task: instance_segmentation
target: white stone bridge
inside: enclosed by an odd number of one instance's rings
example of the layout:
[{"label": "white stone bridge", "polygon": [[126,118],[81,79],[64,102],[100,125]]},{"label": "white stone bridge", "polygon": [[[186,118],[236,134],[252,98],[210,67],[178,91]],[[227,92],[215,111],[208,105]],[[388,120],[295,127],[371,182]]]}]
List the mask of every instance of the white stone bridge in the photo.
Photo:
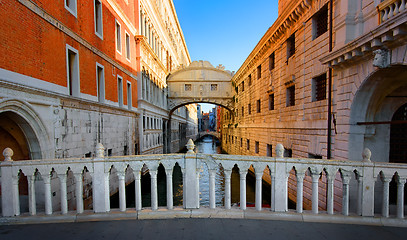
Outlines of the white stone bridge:
[{"label": "white stone bridge", "polygon": [[[105,157],[103,145],[99,144],[94,158],[14,161],[12,161],[12,149],[6,149],[3,154],[6,160],[0,164],[1,178],[2,215],[0,222],[6,223],[34,221],[46,217],[47,221],[58,221],[81,217],[88,220],[102,216],[118,216],[122,218],[179,218],[202,217],[284,219],[299,220],[307,218],[313,221],[345,223],[350,222],[394,226],[407,226],[404,205],[404,187],[407,176],[407,164],[399,164],[371,162],[369,149],[364,151],[363,158],[358,161],[346,161],[311,159],[283,158],[283,146],[279,143],[276,148],[276,157],[248,156],[210,154],[197,154],[193,152],[194,145],[191,139],[187,146],[189,150],[187,154],[177,154],[137,156]],[[68,209],[67,194],[67,171],[72,171],[75,178],[75,196],[83,196],[82,180],[85,173],[92,177],[92,188],[93,209],[84,211],[83,198],[76,198],[76,210]],[[183,178],[183,206],[174,206],[174,200],[172,173],[176,163],[181,167]],[[141,182],[140,178],[143,167],[148,167],[151,178],[151,207],[142,208]],[[19,198],[19,178],[23,173],[28,177],[29,197],[29,213],[21,214]],[[165,168],[167,204],[166,208],[158,207],[157,178],[157,170],[160,164]],[[205,165],[209,171],[209,207],[201,207],[199,185],[201,181],[199,171]],[[256,175],[255,194],[255,209],[246,206],[246,175],[251,166]],[[110,209],[109,178],[113,168],[119,180],[119,210]],[[240,207],[232,206],[231,199],[231,175],[233,166],[239,167],[240,179]],[[223,206],[215,206],[215,176],[217,171],[223,171],[225,178],[225,193]],[[128,209],[126,199],[125,178],[130,168],[135,180],[135,209]],[[303,211],[303,186],[307,171],[312,176],[312,211]],[[296,180],[296,210],[288,210],[288,176],[294,169]],[[271,190],[271,208],[262,208],[262,179],[265,174],[272,179]],[[340,212],[334,211],[334,180],[339,172],[342,185],[342,208]],[[397,203],[394,210],[389,203],[389,183],[394,175],[397,183]],[[321,197],[318,193],[323,183],[327,189],[327,208],[323,212],[317,208]],[[45,199],[43,208],[46,212],[37,212],[36,193],[38,187],[42,188]],[[52,202],[52,193],[56,187],[60,190],[60,204],[56,209]],[[51,183],[51,175],[60,181],[55,187]],[[41,187],[36,184],[39,175],[43,179]],[[375,209],[375,201],[379,201],[381,207]],[[321,175],[326,175],[326,182],[321,182]]]}]

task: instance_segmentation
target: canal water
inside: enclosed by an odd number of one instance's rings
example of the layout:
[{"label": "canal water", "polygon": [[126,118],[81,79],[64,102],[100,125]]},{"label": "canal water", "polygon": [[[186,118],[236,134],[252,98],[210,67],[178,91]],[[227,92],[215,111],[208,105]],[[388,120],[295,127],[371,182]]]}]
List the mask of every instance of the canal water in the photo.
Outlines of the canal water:
[{"label": "canal water", "polygon": [[[195,142],[197,153],[213,154],[218,153],[219,155],[222,151],[215,138],[210,136],[206,136]],[[202,164],[200,175],[199,188],[200,186],[200,206],[209,206],[209,174],[208,169],[205,164]],[[173,171],[173,178],[174,206],[182,206],[183,204],[182,200],[183,196],[182,176],[181,169],[177,164]],[[224,206],[225,182],[223,170],[220,166],[216,174],[215,181],[215,197],[217,206]],[[159,206],[166,206],[166,176],[164,167],[160,165],[157,176],[158,200]],[[239,170],[236,165],[232,170],[231,183],[231,198],[233,205],[239,205],[240,197],[240,183]],[[151,207],[151,192],[150,177],[149,172],[141,176],[142,206],[145,207]],[[246,199],[248,207],[254,206],[255,200],[255,176],[250,170],[247,174],[246,183],[246,190],[247,192]],[[133,182],[126,186],[126,200],[128,208],[135,208],[135,189],[134,182]],[[262,192],[263,207],[270,207],[271,193],[270,185],[263,181]],[[111,197],[111,208],[119,208],[119,201],[118,192]]]}]

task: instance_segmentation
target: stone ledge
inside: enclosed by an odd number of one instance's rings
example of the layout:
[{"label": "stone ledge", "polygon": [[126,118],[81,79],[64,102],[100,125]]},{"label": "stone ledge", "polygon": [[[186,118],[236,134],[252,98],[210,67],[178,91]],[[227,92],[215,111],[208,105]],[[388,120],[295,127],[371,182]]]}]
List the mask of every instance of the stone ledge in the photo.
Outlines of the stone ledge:
[{"label": "stone ledge", "polygon": [[387,218],[375,217],[345,216],[338,214],[330,215],[323,213],[315,215],[308,211],[298,215],[295,211],[281,212],[272,212],[268,209],[258,211],[253,208],[249,208],[245,210],[234,208],[227,210],[223,208],[210,209],[206,207],[202,207],[199,209],[190,209],[176,208],[172,210],[161,208],[156,211],[149,209],[145,209],[138,211],[130,209],[125,212],[121,212],[117,210],[113,210],[108,213],[94,213],[91,211],[86,211],[82,214],[77,214],[73,212],[63,215],[41,215],[33,216],[25,215],[17,217],[0,217],[0,225],[34,224],[49,223],[85,222],[100,221],[135,220],[160,219],[204,218],[223,219],[227,218],[234,219],[254,219],[258,220],[310,222],[319,223],[345,224],[381,226],[396,227],[407,227],[407,219]]}]

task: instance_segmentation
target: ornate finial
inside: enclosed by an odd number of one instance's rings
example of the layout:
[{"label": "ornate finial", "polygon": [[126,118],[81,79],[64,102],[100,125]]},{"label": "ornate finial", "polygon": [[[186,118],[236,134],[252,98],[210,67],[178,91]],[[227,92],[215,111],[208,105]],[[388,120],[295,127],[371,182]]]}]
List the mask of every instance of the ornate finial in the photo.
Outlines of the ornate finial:
[{"label": "ornate finial", "polygon": [[14,153],[12,149],[10,148],[5,148],[3,152],[3,156],[5,157],[5,161],[13,161],[11,157],[12,157]]},{"label": "ornate finial", "polygon": [[363,162],[371,162],[371,153],[370,149],[366,148],[365,148],[362,154],[363,160]]},{"label": "ornate finial", "polygon": [[284,147],[283,145],[279,143],[279,144],[276,145],[276,156],[280,158],[283,158],[284,152]]},{"label": "ornate finial", "polygon": [[99,158],[104,158],[104,150],[105,150],[104,146],[100,143],[99,142],[96,146],[96,157]]},{"label": "ornate finial", "polygon": [[192,139],[189,139],[188,144],[187,142],[186,146],[188,150],[187,153],[194,153],[194,149],[195,147],[194,143]]}]

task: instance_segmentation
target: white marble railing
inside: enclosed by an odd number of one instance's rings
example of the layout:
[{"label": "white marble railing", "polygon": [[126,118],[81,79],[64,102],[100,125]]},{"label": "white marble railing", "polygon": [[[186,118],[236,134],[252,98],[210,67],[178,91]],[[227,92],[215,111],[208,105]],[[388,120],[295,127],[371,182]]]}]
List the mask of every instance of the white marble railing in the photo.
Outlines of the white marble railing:
[{"label": "white marble railing", "polygon": [[377,6],[380,16],[380,23],[382,23],[390,19],[400,13],[406,10],[406,0],[387,0],[382,2]]},{"label": "white marble railing", "polygon": [[[303,213],[303,187],[306,171],[312,178],[312,214],[318,214],[319,183],[321,174],[326,175],[326,184],[327,198],[326,211],[327,215],[334,214],[334,183],[335,177],[339,171],[342,181],[342,212],[336,214],[349,215],[350,205],[357,209],[353,215],[375,217],[374,200],[382,199],[381,216],[389,218],[389,183],[394,175],[397,182],[397,209],[394,215],[400,219],[404,219],[404,187],[407,177],[407,164],[376,163],[370,161],[370,151],[365,149],[362,161],[346,161],[315,159],[283,158],[283,146],[279,143],[276,148],[276,157],[264,157],[214,154],[195,154],[192,150],[194,146],[191,139],[187,145],[189,151],[185,154],[176,154],[114,157],[103,157],[104,147],[99,143],[95,158],[79,159],[72,159],[13,161],[11,148],[4,150],[5,161],[1,163],[1,183],[2,213],[4,217],[20,216],[19,189],[19,173],[23,173],[28,177],[29,207],[29,212],[32,216],[37,214],[36,203],[36,175],[41,174],[44,186],[45,208],[45,215],[67,214],[68,210],[67,191],[67,171],[72,171],[75,182],[75,195],[82,196],[83,187],[82,182],[85,170],[92,177],[92,186],[93,212],[98,213],[110,212],[109,179],[110,170],[115,167],[119,182],[119,189],[120,211],[124,212],[129,210],[126,206],[125,174],[128,167],[133,170],[135,182],[135,210],[142,210],[141,183],[140,179],[143,166],[148,168],[151,178],[151,207],[152,211],[158,210],[157,175],[157,170],[160,164],[164,166],[166,174],[167,191],[167,209],[173,209],[173,186],[172,175],[174,166],[178,163],[181,168],[183,179],[183,204],[185,209],[195,209],[200,208],[199,203],[200,196],[199,189],[200,173],[199,169],[201,164],[205,164],[209,171],[209,206],[212,210],[217,207],[215,201],[215,176],[221,165],[224,172],[225,184],[224,208],[226,212],[232,208],[231,199],[231,179],[232,169],[236,164],[240,173],[240,208],[246,211],[246,176],[248,169],[252,167],[256,176],[255,195],[255,210],[262,210],[262,177],[267,167],[271,181],[271,212],[288,212],[288,180],[290,173],[294,168],[296,179],[296,212]],[[50,178],[51,172],[59,178],[61,195],[60,204],[60,211],[53,213]],[[79,196],[76,200],[76,210],[79,214],[84,212],[83,199]],[[375,191],[378,179],[381,186],[381,191]],[[354,193],[356,197],[350,197],[350,189]],[[351,180],[356,183],[350,185]]]}]

